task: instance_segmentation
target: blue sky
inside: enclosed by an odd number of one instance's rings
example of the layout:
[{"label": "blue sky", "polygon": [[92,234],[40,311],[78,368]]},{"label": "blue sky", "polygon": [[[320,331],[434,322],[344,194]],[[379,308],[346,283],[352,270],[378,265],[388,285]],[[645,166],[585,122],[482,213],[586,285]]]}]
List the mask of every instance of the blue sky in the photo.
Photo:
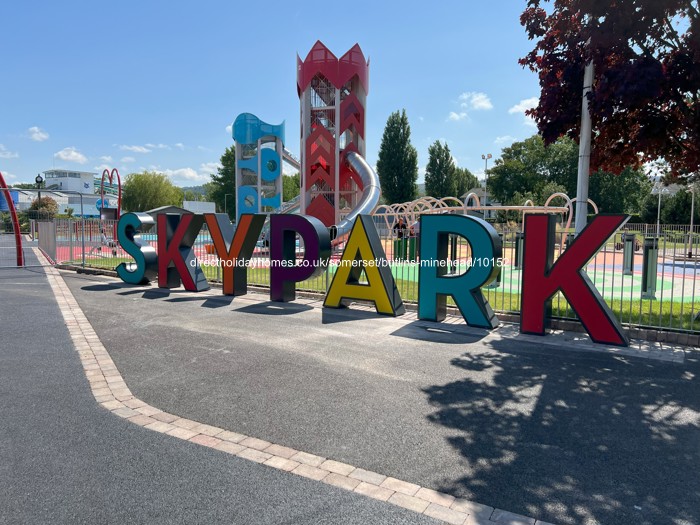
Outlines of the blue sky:
[{"label": "blue sky", "polygon": [[226,129],[239,113],[250,112],[273,124],[286,120],[286,148],[299,154],[299,102],[296,91],[296,53],[304,58],[316,40],[320,39],[339,57],[357,42],[371,62],[366,131],[368,162],[375,165],[383,128],[390,113],[405,107],[411,126],[413,143],[418,151],[422,183],[429,145],[437,139],[446,140],[458,164],[481,176],[483,169],[482,153],[492,153],[496,159],[504,146],[532,135],[537,130],[522,112],[540,94],[536,76],[516,63],[533,47],[519,23],[524,0],[419,2],[319,2],[266,2],[246,12],[239,2],[175,2],[145,1],[93,2],[4,2],[0,8],[3,30],[0,90],[0,169],[10,182],[32,182],[36,174],[53,166],[90,171],[116,166],[122,175],[150,168],[167,173],[177,185],[187,186],[205,183],[232,139]]}]

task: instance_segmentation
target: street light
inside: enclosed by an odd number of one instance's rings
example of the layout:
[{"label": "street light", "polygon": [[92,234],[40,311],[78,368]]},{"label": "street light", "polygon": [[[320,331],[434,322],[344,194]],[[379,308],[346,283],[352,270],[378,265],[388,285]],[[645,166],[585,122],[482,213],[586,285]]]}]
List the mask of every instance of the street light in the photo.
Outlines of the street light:
[{"label": "street light", "polygon": [[492,158],[492,154],[488,153],[486,154],[482,154],[481,157],[485,162],[485,173],[484,171],[485,177],[485,184],[487,184],[488,178],[488,172],[487,174],[488,166],[488,160]]},{"label": "street light", "polygon": [[668,195],[671,193],[667,187],[662,187],[658,181],[652,189],[652,195],[658,195],[657,220],[657,225],[656,238],[660,237],[660,217],[661,199],[662,195]]},{"label": "street light", "polygon": [[233,194],[225,194],[225,213],[228,214],[227,209],[227,200],[228,196],[236,196]]}]

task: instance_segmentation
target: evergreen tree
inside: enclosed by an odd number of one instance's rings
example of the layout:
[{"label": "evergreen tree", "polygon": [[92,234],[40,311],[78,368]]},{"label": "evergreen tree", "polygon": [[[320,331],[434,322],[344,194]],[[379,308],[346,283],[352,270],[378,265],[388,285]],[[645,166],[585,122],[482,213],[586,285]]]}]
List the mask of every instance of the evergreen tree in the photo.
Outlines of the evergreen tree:
[{"label": "evergreen tree", "polygon": [[410,142],[410,128],[405,109],[400,112],[396,111],[389,116],[382,138],[378,156],[377,170],[381,185],[384,201],[389,204],[410,201],[417,197],[418,161],[417,151]]},{"label": "evergreen tree", "polygon": [[455,181],[456,189],[455,196],[460,197],[464,195],[470,190],[480,186],[479,182],[476,176],[471,173],[467,168],[455,168]]},{"label": "evergreen tree", "polygon": [[221,167],[219,167],[216,174],[211,174],[211,182],[205,185],[207,200],[215,202],[217,211],[223,212],[226,210],[232,221],[236,218],[235,186],[235,145],[228,146],[220,159]]},{"label": "evergreen tree", "polygon": [[437,198],[441,198],[449,196],[455,196],[456,192],[456,182],[455,172],[456,168],[448,146],[441,144],[439,140],[429,147],[429,160],[426,168],[425,185],[426,195]]}]

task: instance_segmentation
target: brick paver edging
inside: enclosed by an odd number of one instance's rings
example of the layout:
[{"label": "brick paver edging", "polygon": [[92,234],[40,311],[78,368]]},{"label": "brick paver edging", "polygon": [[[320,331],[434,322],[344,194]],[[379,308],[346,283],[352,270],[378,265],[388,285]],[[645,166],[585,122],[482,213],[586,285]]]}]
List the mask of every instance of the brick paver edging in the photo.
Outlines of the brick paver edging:
[{"label": "brick paver edging", "polygon": [[[44,270],[81,361],[95,399],[101,406],[114,414],[140,426],[275,468],[396,505],[452,524],[463,525],[552,525],[538,520],[459,498],[411,483],[319,456],[177,416],[160,410],[133,396],[116,366],[58,271],[48,264],[44,264]],[[44,259],[37,253],[43,264]]]}]

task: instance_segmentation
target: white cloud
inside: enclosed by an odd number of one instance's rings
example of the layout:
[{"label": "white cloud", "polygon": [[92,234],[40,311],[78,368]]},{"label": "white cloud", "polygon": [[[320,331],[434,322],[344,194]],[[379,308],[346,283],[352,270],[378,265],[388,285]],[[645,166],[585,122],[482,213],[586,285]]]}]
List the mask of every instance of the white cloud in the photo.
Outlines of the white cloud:
[{"label": "white cloud", "polygon": [[460,121],[468,118],[468,114],[465,112],[455,113],[457,112],[450,112],[447,119],[449,121]]},{"label": "white cloud", "polygon": [[526,110],[533,108],[537,106],[539,101],[538,97],[532,97],[530,98],[521,100],[519,103],[509,109],[508,112],[510,114],[522,113],[524,114]]},{"label": "white cloud", "polygon": [[211,149],[200,145],[201,146],[197,146],[197,149],[201,151],[209,152],[213,151]]},{"label": "white cloud", "polygon": [[489,110],[493,109],[493,105],[488,95],[482,92],[465,92],[460,95],[459,99],[461,103],[461,107],[465,109],[482,110]]},{"label": "white cloud", "polygon": [[506,136],[501,136],[497,137],[494,141],[494,144],[500,146],[508,145],[512,144],[515,140],[518,140],[514,137],[509,135],[504,135]]},{"label": "white cloud", "polygon": [[29,136],[31,140],[38,142],[42,142],[49,139],[49,135],[47,132],[36,126],[33,126],[28,129]]},{"label": "white cloud", "polygon": [[165,174],[172,179],[175,184],[181,184],[183,181],[188,182],[206,182],[210,181],[209,175],[202,175],[192,168],[188,167],[186,168],[157,170]]},{"label": "white cloud", "polygon": [[509,114],[516,114],[520,113],[524,115],[524,119],[523,123],[527,126],[532,127],[536,127],[536,122],[530,117],[525,115],[525,111],[532,108],[536,107],[538,105],[539,101],[538,97],[532,97],[530,98],[521,100],[519,103],[512,107],[508,110]]},{"label": "white cloud", "polygon": [[228,124],[230,125],[227,125],[225,129],[226,129],[227,134],[230,136],[232,135],[232,124]]},{"label": "white cloud", "polygon": [[9,172],[3,171],[2,174],[8,184],[10,180],[16,180],[17,178],[17,176]]},{"label": "white cloud", "polygon": [[99,157],[99,161],[100,160],[104,162],[108,162],[111,163],[113,160],[114,159],[110,156],[103,156]]},{"label": "white cloud", "polygon": [[133,157],[126,156],[128,157],[123,157],[120,161],[123,163],[130,163],[135,162],[136,159]]},{"label": "white cloud", "polygon": [[64,161],[77,163],[81,164],[85,164],[88,160],[86,156],[79,152],[76,148],[72,147],[68,147],[54,154],[56,157]]},{"label": "white cloud", "polygon": [[184,144],[182,143],[177,143],[176,142],[175,147],[180,150],[184,150],[185,148]]},{"label": "white cloud", "polygon": [[145,144],[145,147],[151,149],[165,149],[169,150],[171,149],[169,145],[163,144],[152,144],[149,143]]},{"label": "white cloud", "polygon": [[130,151],[136,153],[149,153],[152,151],[151,150],[143,146],[139,146],[135,145],[131,146],[125,145],[121,145],[120,144],[119,149],[125,151]]},{"label": "white cloud", "polygon": [[2,144],[0,144],[0,158],[6,159],[17,158],[19,157],[19,154],[15,152],[12,152],[6,149],[6,147]]},{"label": "white cloud", "polygon": [[105,169],[109,171],[111,171],[112,167],[109,165],[105,164],[101,164],[98,166],[94,166],[94,170],[100,174],[100,176]]},{"label": "white cloud", "polygon": [[424,117],[423,116],[419,116],[418,119],[421,123],[422,122],[424,121]]},{"label": "white cloud", "polygon": [[219,168],[223,166],[218,162],[209,162],[207,163],[202,163],[199,170],[201,174],[202,173],[208,175],[217,173]]},{"label": "white cloud", "polygon": [[211,174],[216,172],[222,165],[218,162],[208,162],[206,163],[201,163],[198,170],[188,167],[176,169],[162,169],[158,166],[150,166],[149,170],[163,173],[170,177],[174,184],[179,185],[191,185],[193,182],[199,184],[211,181]]}]

